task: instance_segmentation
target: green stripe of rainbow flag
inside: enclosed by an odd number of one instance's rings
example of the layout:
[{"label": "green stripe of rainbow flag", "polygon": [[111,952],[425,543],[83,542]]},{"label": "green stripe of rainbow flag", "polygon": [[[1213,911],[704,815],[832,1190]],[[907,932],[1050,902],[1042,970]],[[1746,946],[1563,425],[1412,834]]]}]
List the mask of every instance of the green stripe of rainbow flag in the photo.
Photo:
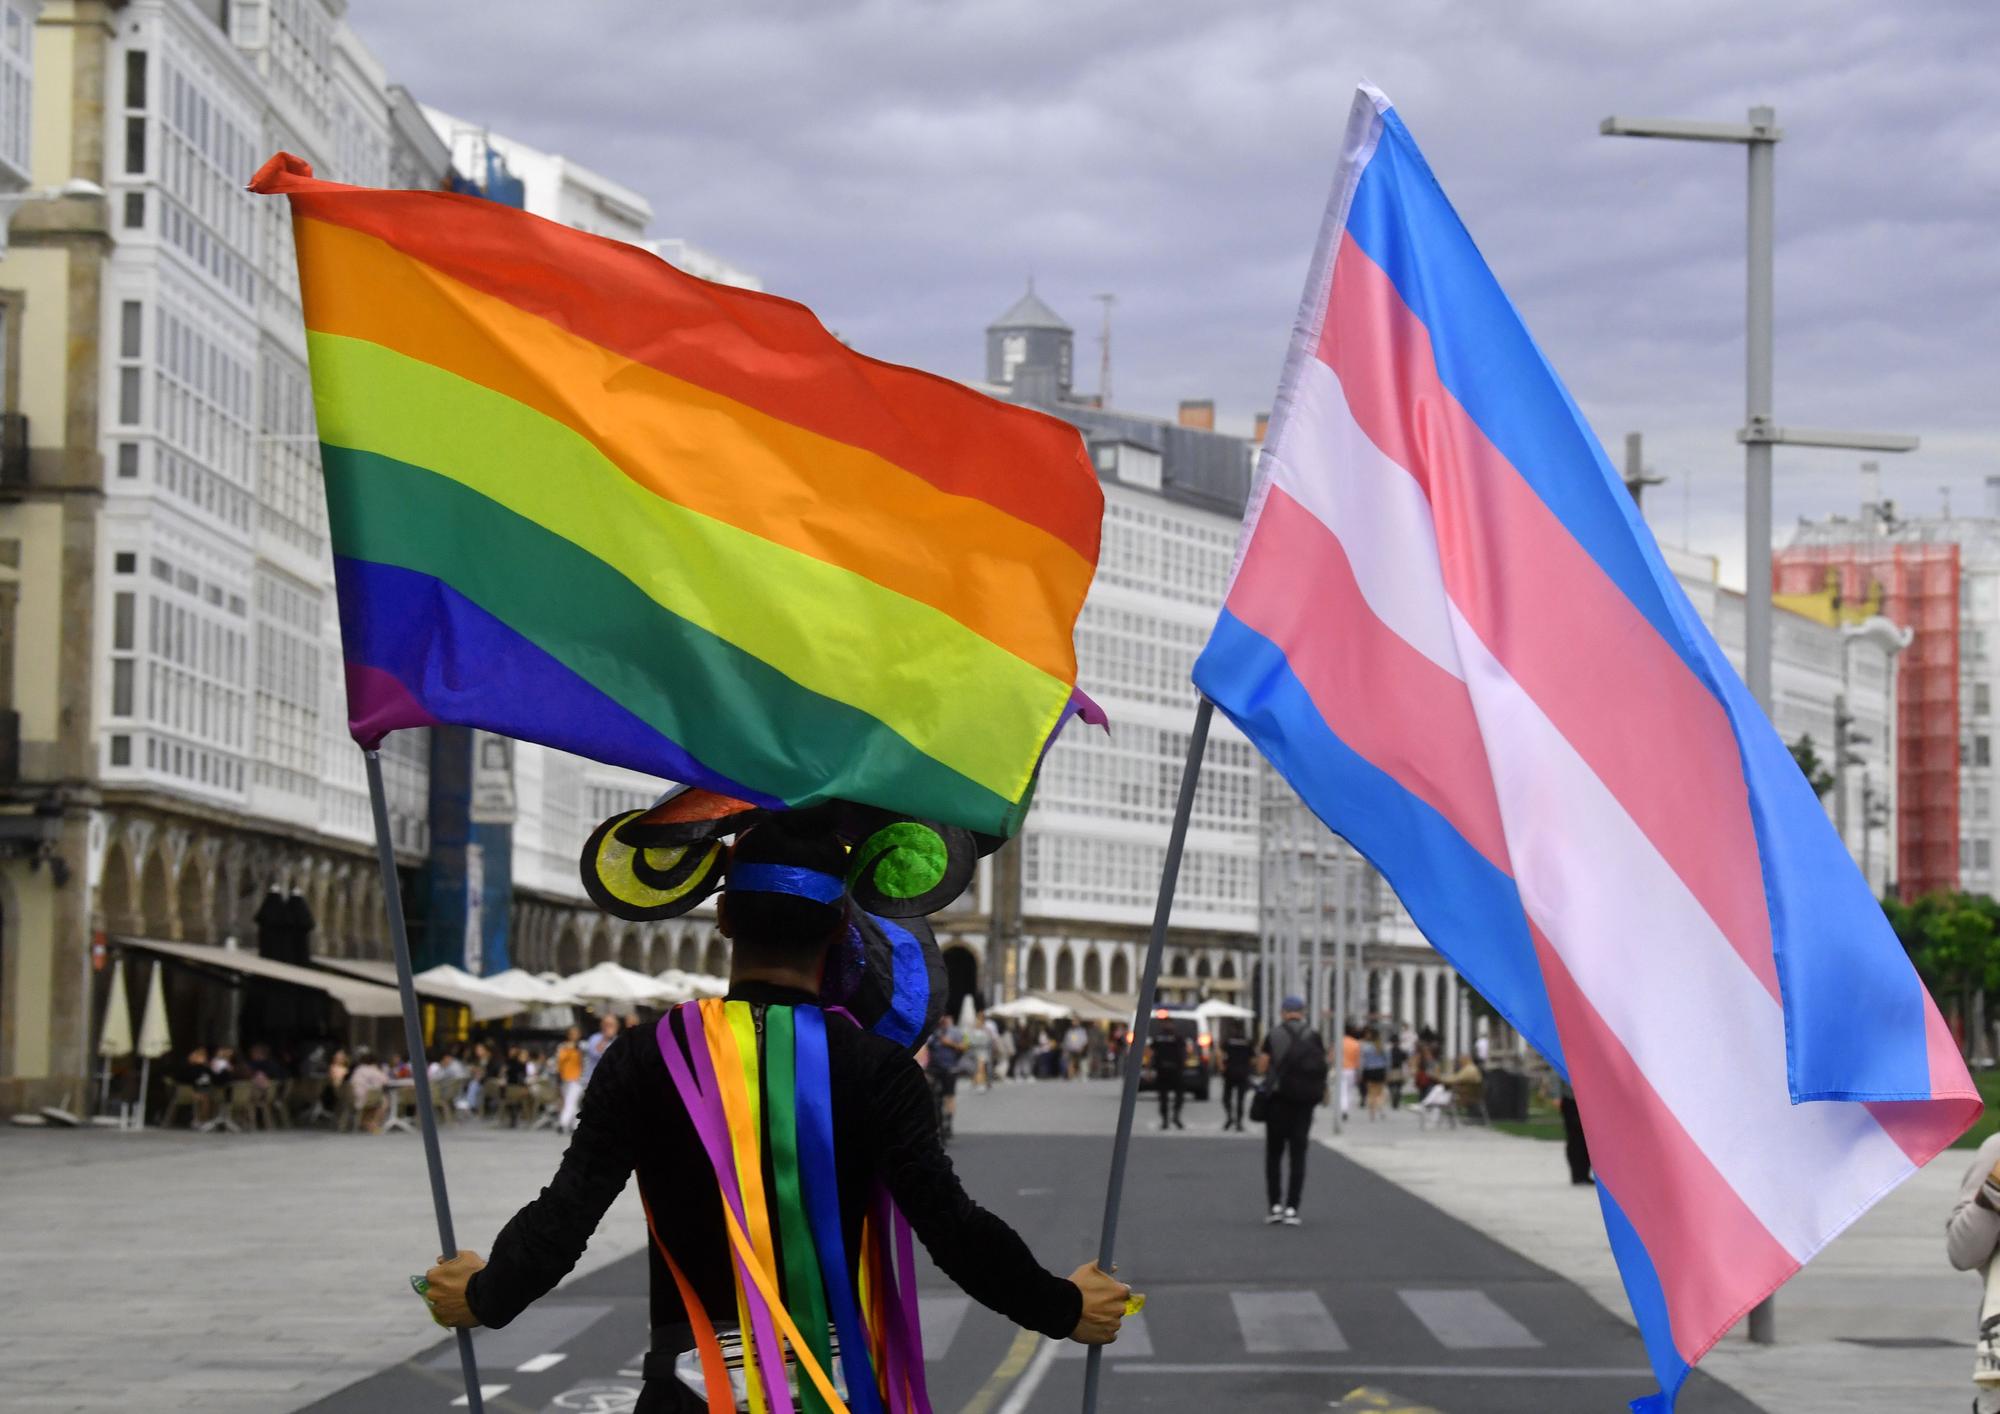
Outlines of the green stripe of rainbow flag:
[{"label": "green stripe of rainbow flag", "polygon": [[1003,835],[1017,828],[1040,753],[1073,706],[1074,624],[1095,567],[1103,498],[1078,434],[1064,422],[845,349],[802,305],[700,281],[640,250],[466,196],[350,188],[321,181],[284,153],[260,170],[252,190],[290,197],[327,482],[353,733],[366,745],[397,727],[460,722],[775,805],[850,798]]}]

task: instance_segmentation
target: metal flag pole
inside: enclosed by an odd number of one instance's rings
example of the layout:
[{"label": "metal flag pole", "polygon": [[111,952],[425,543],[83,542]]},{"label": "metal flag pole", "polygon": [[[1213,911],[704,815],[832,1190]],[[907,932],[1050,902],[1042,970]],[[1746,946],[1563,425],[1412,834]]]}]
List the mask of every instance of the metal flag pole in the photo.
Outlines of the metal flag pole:
[{"label": "metal flag pole", "polygon": [[[387,919],[392,939],[405,1035],[424,1150],[443,1259],[448,1261],[457,1254],[427,1069],[420,1014],[414,988],[413,971],[397,874],[379,754],[375,749],[364,752]],[[455,1333],[470,1414],[483,1414],[483,1402],[470,1330],[458,1327]]]},{"label": "metal flag pole", "polygon": [[[1133,1035],[1128,1049],[1098,1257],[1099,1268],[1111,1271],[1124,1175],[1134,1119],[1142,1059],[1147,1040],[1167,928],[1192,811],[1194,797],[1214,707],[1205,696],[1199,700],[1168,842],[1149,944],[1140,979]],[[1085,1414],[1095,1414],[1104,1347],[1092,1346],[1088,1352],[1082,1408]]]}]

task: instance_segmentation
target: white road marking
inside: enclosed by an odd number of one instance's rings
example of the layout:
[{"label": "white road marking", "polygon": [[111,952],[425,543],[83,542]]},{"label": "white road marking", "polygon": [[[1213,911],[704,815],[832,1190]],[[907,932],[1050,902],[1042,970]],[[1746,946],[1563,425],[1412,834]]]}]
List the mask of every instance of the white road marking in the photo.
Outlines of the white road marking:
[{"label": "white road marking", "polygon": [[1240,1362],[1200,1364],[1154,1362],[1120,1367],[1120,1374],[1181,1375],[1310,1374],[1499,1379],[1592,1379],[1642,1380],[1654,1377],[1649,1367],[1579,1367],[1345,1364],[1294,1362]]},{"label": "white road marking", "polygon": [[[1117,1340],[1104,1347],[1105,1358],[1114,1360],[1151,1358],[1155,1352],[1143,1314],[1124,1318]],[[1076,1342],[1067,1340],[1058,1343],[1057,1359],[1082,1359],[1087,1356],[1088,1347]]]},{"label": "white road marking", "polygon": [[530,1374],[543,1372],[560,1363],[567,1358],[565,1353],[544,1353],[531,1358],[515,1367],[517,1373]]},{"label": "white road marking", "polygon": [[1349,1349],[1348,1344],[1316,1292],[1309,1290],[1231,1291],[1230,1297],[1247,1352],[1254,1354],[1338,1353]]},{"label": "white road marking", "polygon": [[[480,1394],[482,1401],[490,1400],[506,1392],[511,1386],[507,1384],[482,1384],[480,1386]],[[452,1407],[469,1407],[469,1398],[465,1395],[460,1395],[452,1401]]]},{"label": "white road marking", "polygon": [[1536,1348],[1542,1344],[1526,1327],[1496,1304],[1482,1291],[1474,1289],[1405,1289],[1398,1292],[1400,1299],[1447,1349],[1455,1350]]}]

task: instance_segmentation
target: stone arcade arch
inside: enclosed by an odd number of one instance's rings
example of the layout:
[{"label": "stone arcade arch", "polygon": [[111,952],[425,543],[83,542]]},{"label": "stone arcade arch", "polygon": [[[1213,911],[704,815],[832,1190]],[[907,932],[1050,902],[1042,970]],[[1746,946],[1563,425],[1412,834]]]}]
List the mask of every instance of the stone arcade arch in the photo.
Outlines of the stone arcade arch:
[{"label": "stone arcade arch", "polygon": [[638,928],[627,928],[618,942],[617,960],[621,965],[635,971],[644,972],[646,960],[645,940]]},{"label": "stone arcade arch", "polygon": [[1031,991],[1042,991],[1048,989],[1048,963],[1046,951],[1042,945],[1036,944],[1029,950],[1027,968],[1027,989]]},{"label": "stone arcade arch", "polygon": [[140,877],[139,896],[139,912],[142,931],[148,936],[160,939],[172,939],[178,936],[169,890],[168,872],[163,845],[156,844],[146,861]]},{"label": "stone arcade arch", "polygon": [[727,977],[729,970],[729,954],[726,940],[718,933],[712,933],[709,937],[704,951],[701,970],[705,974],[718,977]]},{"label": "stone arcade arch", "polygon": [[699,970],[701,945],[693,929],[689,928],[682,933],[675,955],[674,966],[683,972],[694,973]]},{"label": "stone arcade arch", "polygon": [[587,966],[595,966],[608,961],[614,961],[616,956],[616,939],[609,920],[600,920],[592,931]]},{"label": "stone arcade arch", "polygon": [[976,1008],[983,1005],[978,996],[979,970],[977,957],[970,947],[960,944],[952,944],[941,949],[947,980],[947,1016],[957,1019],[967,996],[973,997]]},{"label": "stone arcade arch", "polygon": [[573,975],[583,970],[583,944],[576,924],[573,920],[563,925],[556,944],[553,970],[565,977]]},{"label": "stone arcade arch", "polygon": [[104,858],[97,896],[98,913],[107,929],[116,932],[128,932],[144,926],[134,915],[132,868],[123,838],[114,838],[108,847]]},{"label": "stone arcade arch", "polygon": [[1074,990],[1076,986],[1076,969],[1074,953],[1069,947],[1063,947],[1058,951],[1056,960],[1055,983],[1056,989],[1062,991]]},{"label": "stone arcade arch", "polygon": [[1103,960],[1097,951],[1091,950],[1085,957],[1083,965],[1083,987],[1087,992],[1103,992]]},{"label": "stone arcade arch", "polygon": [[1115,995],[1125,995],[1133,990],[1130,961],[1127,951],[1121,947],[1112,957],[1110,973],[1110,992]]}]

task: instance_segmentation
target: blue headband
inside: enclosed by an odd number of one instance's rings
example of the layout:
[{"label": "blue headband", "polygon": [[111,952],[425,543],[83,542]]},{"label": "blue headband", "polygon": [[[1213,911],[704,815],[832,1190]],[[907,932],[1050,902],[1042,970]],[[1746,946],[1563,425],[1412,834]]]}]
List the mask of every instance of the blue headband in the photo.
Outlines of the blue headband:
[{"label": "blue headband", "polygon": [[829,905],[836,905],[846,893],[846,883],[839,878],[813,869],[768,863],[749,862],[732,865],[727,872],[725,886],[730,892],[762,892],[794,895]]}]

